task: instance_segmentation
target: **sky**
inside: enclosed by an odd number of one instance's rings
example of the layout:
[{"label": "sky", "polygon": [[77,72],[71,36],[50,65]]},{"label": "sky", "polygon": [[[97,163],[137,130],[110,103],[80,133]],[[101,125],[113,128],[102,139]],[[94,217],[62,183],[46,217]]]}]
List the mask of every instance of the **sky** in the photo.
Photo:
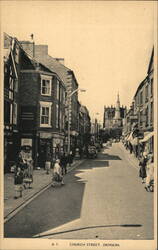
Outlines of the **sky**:
[{"label": "sky", "polygon": [[140,83],[146,77],[152,49],[154,41],[154,2],[150,1],[90,1],[1,1],[1,31],[5,32],[12,36],[17,37],[18,40],[30,40],[30,35],[34,33],[34,39],[36,44],[47,44],[49,49],[49,54],[54,57],[61,57],[65,59],[65,66],[71,68],[74,72],[80,88],[86,89],[86,92],[79,93],[79,99],[82,105],[87,106],[92,119],[97,118],[102,124],[103,118],[104,105],[107,106],[115,105],[118,92],[119,92],[121,105],[125,105],[129,108],[136,90]]}]

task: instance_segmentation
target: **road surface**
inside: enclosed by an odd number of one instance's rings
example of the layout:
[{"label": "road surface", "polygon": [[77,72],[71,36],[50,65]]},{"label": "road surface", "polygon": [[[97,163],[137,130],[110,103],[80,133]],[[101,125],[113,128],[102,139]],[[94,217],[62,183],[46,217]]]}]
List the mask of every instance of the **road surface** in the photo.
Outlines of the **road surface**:
[{"label": "road surface", "polygon": [[14,217],[4,225],[4,229],[5,237],[18,238],[26,238],[39,237],[57,239],[93,239],[116,240],[120,239],[145,240],[153,239],[153,193],[147,193],[138,175],[138,166],[134,164],[121,143],[113,143],[112,147],[103,149],[99,154],[97,159],[89,159],[65,176],[65,186],[53,188],[51,187],[44,192],[29,204]]}]

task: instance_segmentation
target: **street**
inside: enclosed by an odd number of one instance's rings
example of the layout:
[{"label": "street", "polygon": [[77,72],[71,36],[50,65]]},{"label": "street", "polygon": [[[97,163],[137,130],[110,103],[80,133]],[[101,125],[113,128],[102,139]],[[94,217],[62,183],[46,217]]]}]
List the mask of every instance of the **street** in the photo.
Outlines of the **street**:
[{"label": "street", "polygon": [[147,193],[138,175],[138,168],[131,160],[129,155],[121,143],[113,143],[112,147],[106,147],[98,155],[98,159],[89,159],[65,176],[65,185],[61,187],[50,187],[20,211],[20,212],[4,225],[4,236],[14,238],[25,238],[40,237],[56,239],[94,239],[115,240],[120,239],[145,240],[150,240],[154,238],[153,225],[153,193]]}]

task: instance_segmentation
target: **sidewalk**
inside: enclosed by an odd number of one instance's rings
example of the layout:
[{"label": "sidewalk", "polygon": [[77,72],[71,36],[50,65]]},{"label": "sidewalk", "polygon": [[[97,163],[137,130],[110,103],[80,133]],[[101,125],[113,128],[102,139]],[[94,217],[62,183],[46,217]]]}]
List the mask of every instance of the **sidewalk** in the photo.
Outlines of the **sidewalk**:
[{"label": "sidewalk", "polygon": [[126,149],[122,143],[120,143],[120,145],[124,151],[125,153],[126,151],[126,154],[130,160],[132,163],[133,161],[133,163],[139,170],[139,162],[138,158],[135,157],[134,153],[130,154],[129,150]]},{"label": "sidewalk", "polygon": [[[34,170],[34,172],[33,176],[34,180],[32,185],[33,189],[27,189],[23,191],[23,197],[15,200],[14,197],[14,175],[13,173],[5,174],[4,177],[4,222],[6,222],[31,201],[35,198],[42,192],[50,186],[52,181],[52,169],[49,175],[46,174],[46,170],[42,169],[39,170]],[[75,160],[72,165],[73,166],[67,168],[68,172],[69,172],[74,168],[81,164],[85,159],[81,159],[83,160]]]}]

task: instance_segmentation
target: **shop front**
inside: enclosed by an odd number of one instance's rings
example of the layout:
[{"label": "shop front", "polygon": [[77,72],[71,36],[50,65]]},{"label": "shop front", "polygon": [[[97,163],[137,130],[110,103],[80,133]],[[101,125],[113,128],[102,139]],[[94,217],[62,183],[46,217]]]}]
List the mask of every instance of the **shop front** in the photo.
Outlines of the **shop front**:
[{"label": "shop front", "polygon": [[54,163],[56,159],[59,158],[60,158],[61,154],[66,151],[64,143],[64,138],[65,140],[64,134],[57,134],[53,133],[52,144],[52,159]]},{"label": "shop front", "polygon": [[4,173],[10,172],[11,166],[16,164],[17,156],[19,149],[19,137],[17,133],[14,133],[6,131],[4,133]]}]

